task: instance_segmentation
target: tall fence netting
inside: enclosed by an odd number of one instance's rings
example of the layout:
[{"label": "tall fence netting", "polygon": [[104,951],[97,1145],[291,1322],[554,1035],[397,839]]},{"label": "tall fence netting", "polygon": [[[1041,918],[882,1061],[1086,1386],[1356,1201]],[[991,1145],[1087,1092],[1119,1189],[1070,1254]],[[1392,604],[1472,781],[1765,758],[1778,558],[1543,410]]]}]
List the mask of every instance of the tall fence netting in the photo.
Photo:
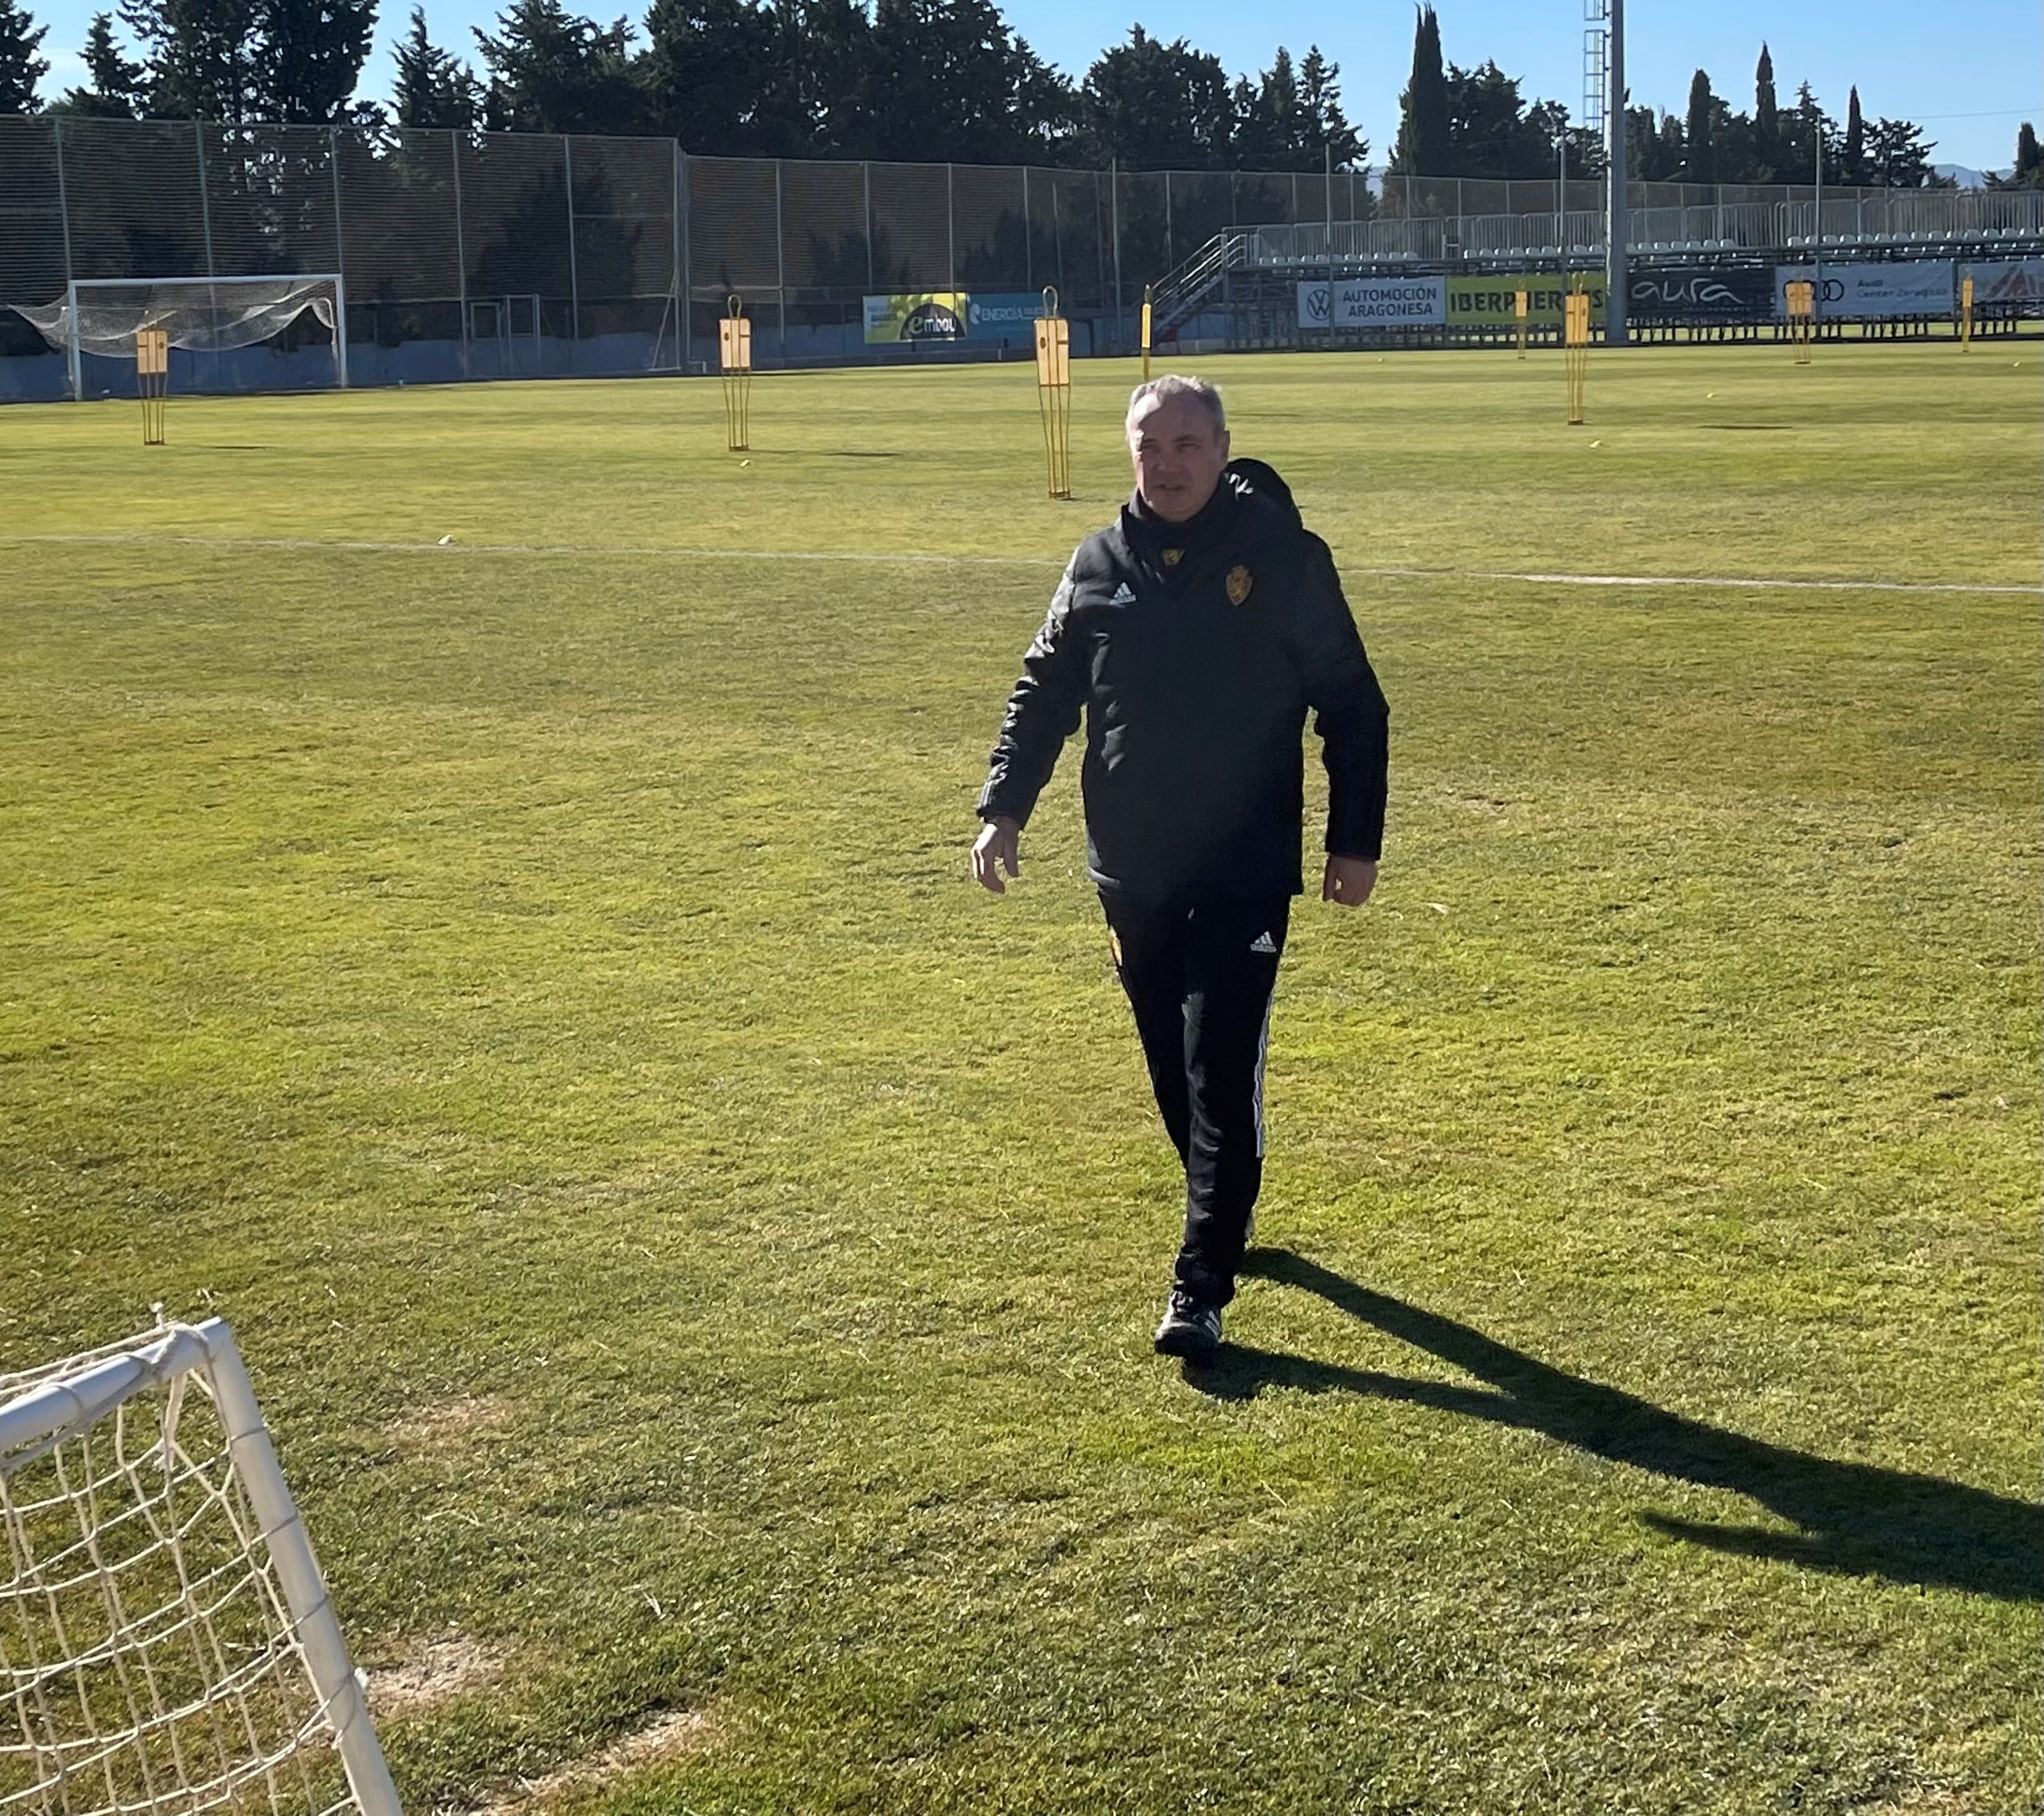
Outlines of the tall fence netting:
[{"label": "tall fence netting", "polygon": [[[1096,171],[890,163],[826,163],[684,155],[671,139],[116,121],[46,115],[0,117],[0,394],[61,394],[63,379],[35,360],[45,342],[17,311],[59,303],[72,280],[341,273],[353,382],[657,369],[714,360],[716,320],[734,292],[744,299],[762,363],[880,355],[866,340],[861,299],[875,293],[962,291],[1012,297],[1055,287],[1080,345],[1128,339],[1141,297],[1232,229],[1286,226],[1379,254],[1432,259],[1553,244],[1599,210],[1602,185],[1331,172]],[[1634,184],[1631,204],[1677,237],[1759,244],[1816,214],[1811,188]],[[1823,231],[1862,229],[1873,215],[1897,232],[2038,230],[2035,193],[1826,191]],[[244,368],[221,359],[217,382],[233,389]]]}]

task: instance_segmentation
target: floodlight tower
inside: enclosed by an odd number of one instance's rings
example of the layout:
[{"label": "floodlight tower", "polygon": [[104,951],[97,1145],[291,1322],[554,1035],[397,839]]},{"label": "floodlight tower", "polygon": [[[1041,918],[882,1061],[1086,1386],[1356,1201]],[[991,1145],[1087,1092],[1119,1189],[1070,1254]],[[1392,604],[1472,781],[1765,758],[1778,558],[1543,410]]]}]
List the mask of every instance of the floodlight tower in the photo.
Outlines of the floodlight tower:
[{"label": "floodlight tower", "polygon": [[1605,345],[1626,345],[1627,259],[1628,225],[1626,194],[1626,97],[1624,64],[1624,0],[1584,0],[1585,115],[1592,129],[1600,124],[1605,128],[1608,168],[1607,184]]}]

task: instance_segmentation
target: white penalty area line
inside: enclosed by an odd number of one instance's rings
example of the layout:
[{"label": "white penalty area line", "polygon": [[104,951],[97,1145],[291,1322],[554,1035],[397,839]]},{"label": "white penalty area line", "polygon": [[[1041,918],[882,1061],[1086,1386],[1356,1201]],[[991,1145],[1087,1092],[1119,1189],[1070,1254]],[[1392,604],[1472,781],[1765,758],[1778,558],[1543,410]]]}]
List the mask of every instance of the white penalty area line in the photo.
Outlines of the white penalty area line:
[{"label": "white penalty area line", "polygon": [[[614,559],[667,559],[693,561],[770,562],[1015,568],[1054,570],[1063,566],[1057,558],[917,551],[779,550],[700,547],[400,542],[386,540],[185,534],[169,532],[0,533],[0,544],[117,547],[135,545],[291,551]],[[1340,570],[1349,576],[1392,580],[1470,580],[1530,585],[1637,589],[1682,588],[1715,590],[1852,592],[2044,596],[2044,585],[1952,582],[1713,576],[1644,576],[1356,565],[1344,563]]]}]

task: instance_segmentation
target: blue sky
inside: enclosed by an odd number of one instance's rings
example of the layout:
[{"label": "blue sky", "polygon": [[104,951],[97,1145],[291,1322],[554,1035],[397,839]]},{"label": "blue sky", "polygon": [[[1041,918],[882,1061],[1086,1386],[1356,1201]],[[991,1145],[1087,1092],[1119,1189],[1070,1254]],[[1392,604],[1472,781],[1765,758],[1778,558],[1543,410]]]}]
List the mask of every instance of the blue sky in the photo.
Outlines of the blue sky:
[{"label": "blue sky", "polygon": [[[1807,78],[1830,112],[1842,118],[1849,85],[1857,82],[1866,112],[1914,118],[1939,142],[1935,159],[1988,168],[2008,164],[2021,118],[2043,122],[2044,11],[2034,0],[1964,0],[1942,7],[1914,0],[1802,0],[1791,6],[1753,0],[1636,0],[1628,10],[1629,83],[1635,101],[1681,110],[1694,69],[1702,66],[1736,107],[1750,107],[1752,71],[1763,38],[1770,43],[1783,101]],[[1169,9],[1109,10],[1093,0],[1012,0],[1005,15],[1040,53],[1076,76],[1137,19],[1156,35],[1183,36],[1220,56],[1232,74],[1264,68],[1279,41],[1301,54],[1314,41],[1340,64],[1346,109],[1381,162],[1397,126],[1397,98],[1409,66],[1414,10],[1408,0],[1290,0],[1275,6],[1244,6],[1237,0],[1182,0]],[[1493,57],[1531,93],[1580,105],[1581,0],[1436,0],[1447,58],[1467,65]],[[52,28],[43,49],[54,64],[46,98],[79,79],[78,50],[92,13],[113,0],[25,0],[34,17]],[[426,0],[434,39],[473,55],[469,27],[491,23],[502,0]],[[382,0],[376,53],[364,75],[365,96],[386,97],[390,85],[390,44],[405,28],[411,0]],[[588,9],[601,16],[643,16],[644,0],[601,0]]]}]

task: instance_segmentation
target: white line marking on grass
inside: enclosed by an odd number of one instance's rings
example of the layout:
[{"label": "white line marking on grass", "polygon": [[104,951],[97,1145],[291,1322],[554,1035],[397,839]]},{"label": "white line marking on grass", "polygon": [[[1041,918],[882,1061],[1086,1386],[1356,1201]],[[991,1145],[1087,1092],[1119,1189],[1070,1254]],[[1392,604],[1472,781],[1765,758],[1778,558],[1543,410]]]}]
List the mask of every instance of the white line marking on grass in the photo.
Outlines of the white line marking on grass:
[{"label": "white line marking on grass", "polygon": [[669,558],[672,559],[952,565],[975,564],[1057,568],[1063,563],[1055,559],[992,555],[774,550],[667,546],[543,545],[494,543],[422,543],[332,539],[194,535],[166,532],[14,534],[0,531],[0,543],[175,546],[223,549],[246,548],[292,551],[421,554],[444,558],[469,555],[604,559]]},{"label": "white line marking on grass", "polygon": [[[1454,577],[1542,584],[1610,588],[1657,588],[1674,586],[1716,589],[1859,591],[2037,595],[2044,592],[2044,585],[1772,577],[1701,576],[1658,576],[1470,571],[1456,571]],[[1353,572],[1387,576],[1401,573],[1425,577],[1437,570],[1350,569]]]},{"label": "white line marking on grass", "polygon": [[[1053,569],[1063,566],[1058,558],[902,551],[784,550],[696,547],[410,542],[354,539],[186,534],[166,532],[0,533],[0,543],[94,546],[144,545],[316,552],[419,554],[441,557],[479,555],[582,559],[664,559],[920,565],[975,565]],[[2030,596],[2044,596],[2044,585],[1770,576],[1644,576],[1344,565],[1341,572],[1351,576],[1389,579],[1480,580],[1535,585],[1625,588],[1686,588],[1710,589],[1951,593]]]}]

